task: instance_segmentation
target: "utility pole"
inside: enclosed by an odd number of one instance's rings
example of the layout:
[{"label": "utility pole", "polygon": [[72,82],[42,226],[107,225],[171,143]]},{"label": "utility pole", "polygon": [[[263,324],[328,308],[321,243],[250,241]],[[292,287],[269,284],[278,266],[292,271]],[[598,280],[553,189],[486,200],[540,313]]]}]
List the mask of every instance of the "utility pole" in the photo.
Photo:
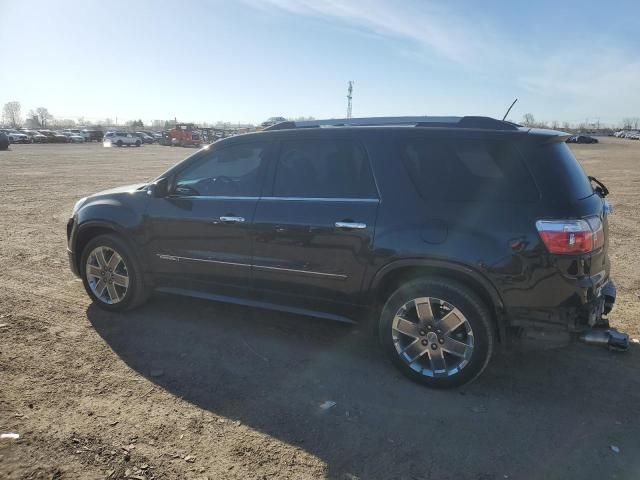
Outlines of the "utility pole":
[{"label": "utility pole", "polygon": [[353,85],[353,81],[349,81],[348,84],[348,90],[347,101],[348,99],[347,108],[347,114],[346,118],[351,118],[352,116],[352,97]]}]

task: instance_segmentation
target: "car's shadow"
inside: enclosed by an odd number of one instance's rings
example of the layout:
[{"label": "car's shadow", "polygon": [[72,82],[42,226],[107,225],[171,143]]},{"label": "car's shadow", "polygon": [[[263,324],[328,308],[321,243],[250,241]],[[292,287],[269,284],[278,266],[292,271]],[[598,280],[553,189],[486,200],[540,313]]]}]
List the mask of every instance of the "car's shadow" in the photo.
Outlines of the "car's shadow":
[{"label": "car's shadow", "polygon": [[[326,462],[329,478],[339,478],[346,472],[365,478],[487,478],[605,478],[636,478],[640,473],[640,451],[640,358],[638,349],[624,354],[613,354],[600,347],[573,346],[562,350],[533,351],[498,356],[478,381],[458,391],[434,391],[409,382],[383,357],[370,333],[365,329],[262,310],[165,296],[154,298],[146,307],[124,314],[110,314],[90,305],[86,315],[111,348],[132,368],[180,398],[222,416],[238,420],[251,427],[304,450]],[[319,406],[327,401],[337,402],[325,411]],[[619,455],[609,449],[612,444],[620,448]],[[161,377],[152,375],[153,370],[163,370]]]}]

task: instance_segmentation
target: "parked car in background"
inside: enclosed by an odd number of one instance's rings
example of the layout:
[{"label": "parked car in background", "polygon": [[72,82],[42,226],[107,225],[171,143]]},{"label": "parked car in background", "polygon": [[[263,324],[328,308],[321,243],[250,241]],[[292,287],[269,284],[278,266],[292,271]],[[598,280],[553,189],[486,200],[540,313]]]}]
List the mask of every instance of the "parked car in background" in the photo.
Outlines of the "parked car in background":
[{"label": "parked car in background", "polygon": [[565,133],[525,127],[485,117],[381,117],[279,123],[261,132],[227,138],[202,149],[158,176],[153,182],[116,188],[79,199],[66,226],[68,261],[96,306],[111,311],[124,311],[140,305],[155,291],[270,308],[339,321],[373,321],[383,350],[405,375],[430,387],[457,387],[476,378],[488,364],[493,352],[528,332],[541,338],[575,339],[628,349],[628,337],[610,328],[606,317],[615,303],[616,291],[610,275],[607,188],[594,177],[588,177],[565,143]]},{"label": "parked car in background", "polygon": [[619,133],[618,137],[621,138],[633,139],[636,135],[640,134],[640,132],[635,130],[624,130],[626,131],[617,132]]},{"label": "parked car in background", "polygon": [[9,142],[13,144],[18,143],[24,144],[31,143],[29,136],[14,129],[3,129],[2,131],[8,136]]},{"label": "parked car in background", "polygon": [[154,143],[154,138],[146,133],[144,132],[134,132],[134,134],[140,138],[143,142],[144,143],[150,144]]},{"label": "parked car in background", "polygon": [[626,135],[626,138],[633,140],[640,140],[640,132],[631,132]]},{"label": "parked car in background", "polygon": [[588,135],[573,135],[566,140],[566,143],[570,143],[589,144],[598,143],[597,139]]},{"label": "parked car in background", "polygon": [[113,132],[107,132],[104,136],[104,142],[113,145],[120,147],[125,146],[130,146],[134,145],[138,147],[142,145],[142,139],[138,136],[130,132],[122,131],[115,131]]},{"label": "parked car in background", "polygon": [[4,131],[0,130],[0,150],[7,150],[10,144],[8,136]]},{"label": "parked car in background", "polygon": [[152,138],[154,143],[159,141],[158,140],[162,137],[162,135],[152,131],[145,131],[141,132],[144,133]]},{"label": "parked car in background", "polygon": [[156,143],[161,143],[163,138],[164,138],[164,134],[161,132],[152,132],[148,134],[153,137],[153,141]]},{"label": "parked car in background", "polygon": [[85,137],[81,133],[72,131],[73,130],[65,130],[61,132],[61,133],[67,137],[70,144],[71,143],[84,143],[85,141]]},{"label": "parked car in background", "polygon": [[28,135],[31,141],[31,143],[48,143],[48,138],[44,135],[37,131],[33,130],[22,130],[22,133]]},{"label": "parked car in background", "polygon": [[286,122],[286,119],[283,117],[270,117],[270,118],[260,124],[261,129],[262,128],[266,128],[282,122]]},{"label": "parked car in background", "polygon": [[68,137],[62,133],[49,130],[40,130],[40,133],[46,136],[47,136],[48,142],[51,143],[68,143],[69,141]]},{"label": "parked car in background", "polygon": [[94,141],[101,142],[102,142],[104,137],[104,133],[100,130],[95,130],[85,129],[81,131],[85,136],[85,141],[90,142]]}]

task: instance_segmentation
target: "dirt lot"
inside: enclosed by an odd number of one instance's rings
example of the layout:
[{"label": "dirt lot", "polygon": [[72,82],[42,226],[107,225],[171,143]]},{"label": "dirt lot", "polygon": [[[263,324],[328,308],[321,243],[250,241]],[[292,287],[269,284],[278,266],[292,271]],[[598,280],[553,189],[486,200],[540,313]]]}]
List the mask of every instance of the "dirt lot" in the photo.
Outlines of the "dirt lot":
[{"label": "dirt lot", "polygon": [[[126,315],[107,314],[91,306],[81,284],[68,272],[65,248],[65,223],[75,201],[86,194],[117,185],[145,180],[190,153],[186,150],[155,146],[119,149],[92,145],[20,145],[0,154],[0,408],[0,432],[19,432],[19,441],[0,440],[0,478],[255,479],[287,478],[386,479],[638,479],[640,474],[640,349],[617,355],[596,347],[576,346],[560,350],[531,351],[497,356],[480,380],[458,392],[433,392],[406,381],[383,359],[367,333],[356,328],[253,309],[159,296],[142,308]],[[601,178],[610,188],[616,213],[611,219],[612,259],[620,296],[612,317],[615,326],[640,336],[640,213],[640,142],[605,138],[601,144],[574,147],[587,172]],[[337,405],[323,412],[318,406],[329,399]]]}]

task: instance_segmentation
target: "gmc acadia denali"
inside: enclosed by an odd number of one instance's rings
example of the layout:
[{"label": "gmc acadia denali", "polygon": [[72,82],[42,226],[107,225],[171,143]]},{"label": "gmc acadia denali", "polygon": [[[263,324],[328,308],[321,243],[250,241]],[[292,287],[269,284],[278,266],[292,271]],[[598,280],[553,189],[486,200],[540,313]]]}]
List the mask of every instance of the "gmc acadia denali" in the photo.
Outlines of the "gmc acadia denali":
[{"label": "gmc acadia denali", "polygon": [[474,379],[484,370],[498,344],[505,345],[519,335],[549,332],[624,349],[629,338],[609,327],[606,316],[613,306],[616,292],[609,273],[606,186],[586,175],[564,142],[568,135],[561,132],[527,128],[486,117],[371,118],[278,123],[261,132],[231,137],[204,148],[148,183],[113,189],[84,198],[76,204],[67,226],[68,254],[72,271],[81,277],[89,297],[104,310],[123,311],[143,304],[153,290],[345,321],[374,317],[380,343],[393,362],[410,378],[436,388],[456,387]]}]

